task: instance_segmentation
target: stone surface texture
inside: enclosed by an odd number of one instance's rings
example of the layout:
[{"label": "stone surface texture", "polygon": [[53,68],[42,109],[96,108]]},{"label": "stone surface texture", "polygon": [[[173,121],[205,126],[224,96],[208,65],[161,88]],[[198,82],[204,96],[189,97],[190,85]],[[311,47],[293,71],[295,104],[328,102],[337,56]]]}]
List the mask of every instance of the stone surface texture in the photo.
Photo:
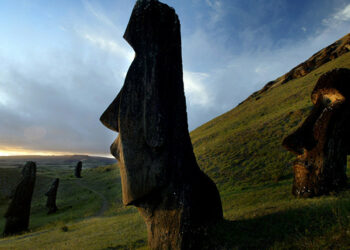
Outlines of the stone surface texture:
[{"label": "stone surface texture", "polygon": [[22,171],[22,178],[17,186],[13,196],[11,202],[5,215],[6,221],[4,232],[4,235],[11,235],[19,233],[28,230],[29,225],[30,213],[32,197],[34,189],[36,177],[36,164],[33,162],[27,162],[24,167]]},{"label": "stone surface texture", "polygon": [[200,170],[197,164],[189,135],[183,81],[181,46],[180,23],[174,9],[155,0],[140,0],[136,2],[124,36],[125,40],[131,45],[136,54],[127,74],[124,85],[120,92],[101,117],[101,122],[107,127],[119,133],[118,137],[111,146],[111,152],[119,162],[121,176],[124,205],[135,205],[146,222],[148,233],[148,241],[151,249],[195,249],[200,246],[207,228],[223,218],[222,209],[220,197],[216,186],[209,177]]},{"label": "stone surface texture", "polygon": [[320,77],[311,95],[311,99],[314,106],[308,117],[296,131],[284,139],[283,146],[298,156],[294,164],[294,180],[292,192],[296,197],[312,197],[330,193],[345,187],[347,182],[346,170],[347,164],[347,157],[350,153],[350,138],[349,134],[350,128],[350,69],[340,68],[326,73]]}]

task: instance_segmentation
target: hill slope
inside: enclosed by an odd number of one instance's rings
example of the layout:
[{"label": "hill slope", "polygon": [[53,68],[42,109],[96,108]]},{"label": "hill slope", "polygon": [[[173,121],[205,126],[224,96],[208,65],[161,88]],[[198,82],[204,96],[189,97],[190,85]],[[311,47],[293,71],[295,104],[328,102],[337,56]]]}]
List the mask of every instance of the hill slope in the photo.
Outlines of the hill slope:
[{"label": "hill slope", "polygon": [[[300,76],[283,83],[277,81],[269,87],[257,92],[234,109],[210,121],[190,133],[199,165],[220,185],[235,185],[261,183],[290,177],[291,171],[290,164],[294,156],[281,147],[281,142],[283,138],[297,128],[306,117],[312,107],[310,96],[311,92],[319,77],[324,73],[332,69],[342,67],[350,68],[350,53],[344,53],[346,42],[335,42],[344,46],[340,50],[343,54],[328,60],[320,55],[330,54],[328,47],[319,52],[301,65],[307,65],[316,58],[324,63],[319,65],[312,71],[304,76]],[[350,34],[338,41],[350,41]],[[293,73],[289,73],[278,79],[281,79]],[[334,52],[338,49],[332,47]]]}]

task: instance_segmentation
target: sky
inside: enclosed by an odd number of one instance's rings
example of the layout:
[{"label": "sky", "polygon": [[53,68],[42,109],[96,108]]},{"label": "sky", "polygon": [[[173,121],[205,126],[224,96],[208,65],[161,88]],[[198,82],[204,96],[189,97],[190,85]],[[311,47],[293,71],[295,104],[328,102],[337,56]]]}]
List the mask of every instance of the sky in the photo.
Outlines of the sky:
[{"label": "sky", "polygon": [[[0,155],[37,154],[76,154],[109,155],[109,147],[116,137],[116,133],[110,131],[99,122],[99,117],[115,97],[123,84],[126,73],[134,57],[134,51],[122,38],[135,1],[128,0],[0,0]],[[229,111],[255,91],[259,90],[268,82],[282,75],[320,50],[350,32],[350,0],[186,0],[164,0],[163,2],[175,8],[181,23],[184,82],[190,131],[223,113]]]}]

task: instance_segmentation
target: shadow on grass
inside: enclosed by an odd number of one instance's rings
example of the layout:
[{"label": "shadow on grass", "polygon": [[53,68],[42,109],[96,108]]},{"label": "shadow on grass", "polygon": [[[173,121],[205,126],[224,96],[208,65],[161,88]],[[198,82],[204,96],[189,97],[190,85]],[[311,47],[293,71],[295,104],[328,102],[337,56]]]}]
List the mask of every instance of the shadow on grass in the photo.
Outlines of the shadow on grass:
[{"label": "shadow on grass", "polygon": [[[267,249],[272,247],[277,242],[282,242],[288,246],[292,244],[302,244],[295,241],[301,240],[306,238],[310,239],[327,234],[332,228],[336,228],[340,232],[348,230],[350,223],[349,215],[350,211],[350,200],[347,198],[341,200],[337,200],[328,204],[309,206],[297,209],[291,209],[250,219],[233,221],[225,220],[216,225],[209,233],[212,237],[204,244],[210,249]],[[298,245],[293,246],[298,248]]]}]

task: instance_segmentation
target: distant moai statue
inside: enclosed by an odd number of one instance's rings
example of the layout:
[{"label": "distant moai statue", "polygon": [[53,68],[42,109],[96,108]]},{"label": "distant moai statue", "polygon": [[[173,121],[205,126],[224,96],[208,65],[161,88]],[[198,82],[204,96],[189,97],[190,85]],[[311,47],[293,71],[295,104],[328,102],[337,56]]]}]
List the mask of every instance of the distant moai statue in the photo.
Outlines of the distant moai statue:
[{"label": "distant moai statue", "polygon": [[44,194],[47,196],[47,200],[46,207],[49,209],[48,214],[50,214],[55,213],[58,209],[56,205],[56,200],[57,192],[59,184],[59,178],[56,178],[52,184],[49,190]]},{"label": "distant moai statue", "polygon": [[36,176],[36,164],[33,162],[27,162],[24,167],[22,171],[22,178],[17,186],[12,198],[11,202],[5,215],[6,221],[4,232],[3,235],[10,235],[22,232],[28,230],[29,225],[30,213],[32,197],[34,189]]},{"label": "distant moai statue", "polygon": [[221,200],[216,185],[206,174],[202,172],[197,164],[188,130],[186,103],[184,92],[181,46],[180,23],[174,9],[156,0],[138,0],[135,5],[127,28],[124,37],[137,53],[129,69],[123,86],[116,98],[103,114],[100,119],[105,126],[120,134],[111,147],[111,153],[116,157],[120,164],[120,171],[124,204],[136,206],[144,219],[148,230],[148,241],[150,249],[201,249],[208,228],[223,218]]},{"label": "distant moai statue", "polygon": [[311,95],[311,99],[314,106],[309,115],[304,122],[295,132],[288,136],[283,141],[283,146],[290,151],[296,154],[297,158],[293,165],[294,175],[294,180],[292,192],[296,197],[308,197],[319,196],[345,187],[347,182],[346,170],[347,166],[347,157],[350,153],[350,69],[340,68],[342,69],[335,69],[322,75],[319,79]]},{"label": "distant moai statue", "polygon": [[79,161],[76,166],[75,169],[75,177],[77,178],[81,178],[82,164],[82,163],[83,162]]}]

